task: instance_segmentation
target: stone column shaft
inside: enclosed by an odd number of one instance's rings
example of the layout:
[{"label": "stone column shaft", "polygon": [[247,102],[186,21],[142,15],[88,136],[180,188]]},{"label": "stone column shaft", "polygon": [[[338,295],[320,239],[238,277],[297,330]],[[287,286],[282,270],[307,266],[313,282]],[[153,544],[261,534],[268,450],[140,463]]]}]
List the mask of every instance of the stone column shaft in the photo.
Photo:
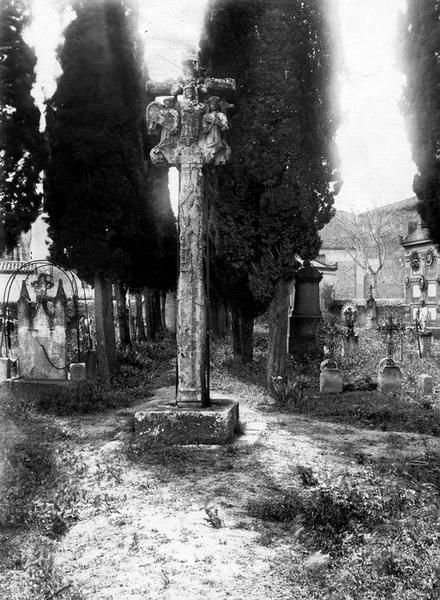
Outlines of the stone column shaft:
[{"label": "stone column shaft", "polygon": [[206,392],[206,329],[207,325],[206,308],[206,293],[204,281],[206,234],[206,218],[203,194],[202,161],[185,161],[181,163],[180,174],[179,219],[180,264],[177,299],[177,320],[178,402],[188,403],[195,402],[203,405],[207,403]]}]

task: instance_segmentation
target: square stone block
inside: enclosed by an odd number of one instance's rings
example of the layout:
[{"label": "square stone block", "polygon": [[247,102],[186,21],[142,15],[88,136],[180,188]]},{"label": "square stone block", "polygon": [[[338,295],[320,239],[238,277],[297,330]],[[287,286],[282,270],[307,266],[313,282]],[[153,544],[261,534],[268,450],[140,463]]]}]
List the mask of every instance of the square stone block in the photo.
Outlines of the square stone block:
[{"label": "square stone block", "polygon": [[69,367],[69,379],[72,381],[80,381],[86,379],[86,364],[85,362],[81,362],[79,363],[71,363]]},{"label": "square stone block", "polygon": [[392,364],[394,365],[384,364],[379,368],[378,373],[378,391],[382,393],[399,393],[401,390],[401,371],[398,365]]},{"label": "square stone block", "polygon": [[226,444],[233,439],[239,419],[239,408],[238,401],[215,397],[211,398],[212,403],[210,407],[188,406],[177,406],[167,402],[163,399],[153,400],[145,405],[145,409],[139,411],[134,414],[135,441],[150,445]]},{"label": "square stone block", "polygon": [[338,368],[324,368],[320,375],[320,392],[325,393],[342,393],[342,378]]},{"label": "square stone block", "polygon": [[418,376],[418,391],[423,395],[428,395],[433,393],[433,380],[431,376],[427,374],[422,374]]},{"label": "square stone block", "polygon": [[10,378],[11,374],[11,360],[5,357],[0,357],[0,382],[3,382]]}]

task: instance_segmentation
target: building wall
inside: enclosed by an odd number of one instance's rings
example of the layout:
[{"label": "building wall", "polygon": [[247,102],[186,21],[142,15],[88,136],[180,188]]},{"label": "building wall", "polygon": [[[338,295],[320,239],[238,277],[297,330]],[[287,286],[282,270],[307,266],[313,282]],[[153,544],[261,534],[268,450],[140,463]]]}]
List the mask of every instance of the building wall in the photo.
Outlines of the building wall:
[{"label": "building wall", "polygon": [[338,268],[332,281],[334,288],[334,299],[349,299],[357,296],[357,265],[347,250],[339,249],[333,249],[325,248],[320,256],[321,259],[328,264],[338,263]]}]

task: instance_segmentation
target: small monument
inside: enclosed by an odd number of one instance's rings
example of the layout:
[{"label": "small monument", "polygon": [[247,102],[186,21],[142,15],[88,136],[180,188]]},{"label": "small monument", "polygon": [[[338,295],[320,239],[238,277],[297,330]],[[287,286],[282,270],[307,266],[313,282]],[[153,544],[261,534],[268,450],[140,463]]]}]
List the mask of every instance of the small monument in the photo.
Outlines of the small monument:
[{"label": "small monument", "polygon": [[289,339],[289,353],[294,355],[317,354],[321,351],[316,342],[316,331],[322,317],[320,306],[319,284],[323,276],[317,268],[312,265],[309,260],[304,260],[303,266],[297,272],[295,276],[295,295],[293,312],[290,318]]},{"label": "small monument", "polygon": [[55,296],[49,296],[48,292],[54,285],[52,277],[46,273],[40,273],[35,281],[31,283],[36,295],[36,301],[32,303],[26,283],[23,282],[17,306],[18,322],[18,363],[20,376],[25,378],[40,379],[66,379],[67,359],[66,334],[66,297],[61,279],[60,278]]},{"label": "small monument", "polygon": [[401,372],[400,367],[394,362],[394,355],[397,345],[396,338],[396,334],[400,334],[405,328],[398,318],[392,315],[388,315],[383,321],[379,327],[379,331],[385,334],[387,350],[387,357],[382,359],[379,364],[378,373],[378,391],[384,393],[399,393],[401,389]]},{"label": "small monument", "polygon": [[374,292],[373,285],[371,283],[369,287],[366,300],[366,322],[365,329],[372,329],[376,327],[377,321],[377,306],[376,301],[374,296]]},{"label": "small monument", "polygon": [[317,328],[316,335],[317,343],[324,349],[325,359],[320,365],[320,393],[341,393],[343,385],[342,378],[336,360],[336,354],[340,348],[342,338],[344,334],[343,328],[339,318],[335,316],[327,316],[322,319]]},{"label": "small monument", "polygon": [[149,153],[154,166],[176,166],[180,173],[180,187],[178,203],[179,241],[180,252],[176,320],[177,356],[177,399],[169,397],[158,398],[156,410],[150,401],[148,410],[135,413],[135,434],[149,443],[222,443],[231,439],[238,416],[238,402],[211,398],[209,388],[207,356],[207,307],[205,273],[207,220],[207,202],[203,195],[203,169],[208,165],[223,165],[229,158],[231,152],[223,136],[228,127],[227,109],[231,106],[219,97],[225,93],[232,94],[235,90],[235,81],[229,78],[219,79],[202,77],[196,56],[191,56],[183,62],[183,79],[173,83],[148,82],[147,90],[154,98],[168,96],[164,101],[155,100],[147,106],[147,122],[150,133],[160,132],[160,141]]},{"label": "small monument", "polygon": [[347,304],[342,308],[341,315],[346,329],[343,340],[343,355],[345,356],[358,353],[359,337],[354,328],[358,318],[358,312],[356,306],[349,304]]},{"label": "small monument", "polygon": [[420,357],[423,358],[431,355],[432,339],[432,332],[428,330],[429,315],[429,311],[424,299],[421,299],[419,308],[417,309],[415,319],[415,333],[416,333]]},{"label": "small monument", "polygon": [[418,376],[417,382],[417,386],[418,390],[421,395],[431,395],[433,392],[433,379],[431,375],[427,374],[422,374]]}]

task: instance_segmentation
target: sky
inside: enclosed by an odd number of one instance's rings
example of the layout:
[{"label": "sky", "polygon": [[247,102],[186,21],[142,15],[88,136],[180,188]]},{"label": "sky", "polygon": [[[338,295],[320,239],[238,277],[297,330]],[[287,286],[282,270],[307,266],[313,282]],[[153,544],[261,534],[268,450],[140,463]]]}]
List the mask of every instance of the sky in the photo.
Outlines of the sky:
[{"label": "sky", "polygon": [[[339,11],[344,61],[339,78],[342,112],[342,121],[337,138],[344,184],[336,200],[336,207],[357,212],[368,208],[398,201],[413,196],[412,183],[415,167],[412,162],[403,119],[398,108],[405,77],[397,70],[394,46],[397,32],[397,16],[406,3],[402,0],[327,0]],[[151,78],[157,80],[179,76],[182,55],[188,48],[197,46],[208,0],[145,0],[140,3],[140,31],[145,41],[148,71]],[[60,23],[60,0],[34,0],[34,24],[27,38],[36,48],[38,60],[35,95],[40,103],[55,91],[55,78],[59,71],[54,51],[60,40],[60,33],[70,17],[67,13]],[[175,170],[170,179],[170,190],[175,203],[177,180]]]}]

